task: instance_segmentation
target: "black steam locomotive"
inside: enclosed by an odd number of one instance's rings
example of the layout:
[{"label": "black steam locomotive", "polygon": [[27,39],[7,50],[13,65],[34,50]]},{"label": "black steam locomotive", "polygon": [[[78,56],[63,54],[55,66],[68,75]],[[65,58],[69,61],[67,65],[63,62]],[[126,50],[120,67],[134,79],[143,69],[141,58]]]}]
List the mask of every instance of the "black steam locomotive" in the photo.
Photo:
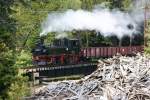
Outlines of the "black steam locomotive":
[{"label": "black steam locomotive", "polygon": [[40,39],[40,40],[36,45],[36,47],[32,50],[33,58],[33,63],[36,65],[58,65],[71,64],[75,64],[81,61],[82,56],[83,56],[81,52],[80,44],[78,39],[70,39],[65,38],[61,39],[55,39],[51,45],[47,46],[44,43],[44,39]]}]

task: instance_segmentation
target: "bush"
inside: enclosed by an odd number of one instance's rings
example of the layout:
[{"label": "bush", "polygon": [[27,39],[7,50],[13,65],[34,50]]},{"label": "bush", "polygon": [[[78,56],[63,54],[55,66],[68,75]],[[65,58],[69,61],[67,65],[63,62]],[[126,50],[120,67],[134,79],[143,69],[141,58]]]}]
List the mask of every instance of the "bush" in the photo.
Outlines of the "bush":
[{"label": "bush", "polygon": [[32,56],[30,52],[29,51],[25,51],[23,50],[19,56],[18,55],[17,60],[15,66],[18,67],[24,67],[32,65]]},{"label": "bush", "polygon": [[8,93],[8,100],[22,100],[23,97],[31,95],[30,94],[30,87],[28,85],[28,78],[27,77],[17,76],[16,79],[11,85],[7,93]]}]

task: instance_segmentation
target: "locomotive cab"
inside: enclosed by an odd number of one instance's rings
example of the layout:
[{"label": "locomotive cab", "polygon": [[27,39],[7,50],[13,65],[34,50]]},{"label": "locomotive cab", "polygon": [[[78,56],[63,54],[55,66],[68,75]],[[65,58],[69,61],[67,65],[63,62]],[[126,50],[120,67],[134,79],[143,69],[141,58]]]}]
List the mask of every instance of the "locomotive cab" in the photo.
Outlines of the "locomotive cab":
[{"label": "locomotive cab", "polygon": [[66,52],[70,53],[75,52],[73,53],[78,53],[80,49],[80,47],[79,40],[77,39],[73,39],[61,38],[63,39],[58,39],[54,40],[53,45],[53,46],[58,47],[65,48],[66,50]]}]

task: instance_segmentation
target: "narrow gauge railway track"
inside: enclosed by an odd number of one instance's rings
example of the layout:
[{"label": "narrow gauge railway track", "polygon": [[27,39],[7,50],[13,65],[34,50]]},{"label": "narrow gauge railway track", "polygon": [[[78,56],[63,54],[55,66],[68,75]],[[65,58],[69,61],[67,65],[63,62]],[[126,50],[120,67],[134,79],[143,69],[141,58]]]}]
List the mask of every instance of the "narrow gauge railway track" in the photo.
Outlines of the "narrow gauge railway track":
[{"label": "narrow gauge railway track", "polygon": [[81,63],[79,64],[67,65],[53,66],[49,65],[41,66],[30,66],[26,68],[23,68],[21,69],[23,73],[37,72],[42,71],[54,70],[61,69],[75,68],[82,67],[86,67],[87,66],[88,67],[93,66],[97,66],[97,63]]}]

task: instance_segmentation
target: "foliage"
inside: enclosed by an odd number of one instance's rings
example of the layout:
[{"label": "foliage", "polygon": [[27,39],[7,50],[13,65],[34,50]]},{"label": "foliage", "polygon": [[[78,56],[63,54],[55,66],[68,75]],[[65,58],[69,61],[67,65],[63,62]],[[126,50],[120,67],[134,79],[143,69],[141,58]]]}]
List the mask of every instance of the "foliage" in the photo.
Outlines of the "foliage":
[{"label": "foliage", "polygon": [[144,50],[146,54],[150,54],[150,47],[146,47]]},{"label": "foliage", "polygon": [[132,0],[123,0],[122,3],[123,9],[125,10],[129,10],[133,5],[132,4]]},{"label": "foliage", "polygon": [[27,80],[29,80],[25,77],[17,76],[16,79],[11,85],[7,94],[8,94],[8,99],[11,100],[23,100],[21,99],[25,96],[29,96],[30,94],[30,88],[28,87]]},{"label": "foliage", "polygon": [[0,98],[4,98],[7,97],[7,94],[6,94],[8,90],[9,86],[10,88],[11,82],[12,82],[16,79],[12,76],[15,76],[17,74],[17,70],[13,67],[14,62],[14,58],[15,59],[13,55],[14,55],[12,50],[8,50],[8,46],[7,48],[6,46],[1,44],[0,47],[1,51],[0,49],[1,53],[0,51],[0,62],[1,60],[0,67],[0,93],[1,97]]},{"label": "foliage", "polygon": [[150,54],[150,37],[148,37],[147,45],[144,49],[144,50],[146,54]]},{"label": "foliage", "polygon": [[111,0],[111,7],[109,7],[113,9],[114,8],[122,9],[122,4],[123,0]]},{"label": "foliage", "polygon": [[[0,0],[0,26],[1,24],[0,31],[0,99],[4,99],[2,100],[8,99],[8,93],[9,89],[11,86],[11,84],[15,82],[17,78],[18,69],[14,67],[14,66],[16,59],[16,53],[17,55],[16,48],[16,20],[13,19],[11,15],[14,13],[14,10],[11,9],[11,7],[14,3],[14,1],[12,0]],[[22,84],[22,82],[19,83]]]},{"label": "foliage", "polygon": [[150,54],[150,19],[146,22],[148,22],[147,26],[148,25],[145,36],[145,42],[146,46],[145,49],[145,53]]},{"label": "foliage", "polygon": [[0,31],[0,97],[1,99],[5,99],[7,96],[7,91],[11,83],[14,79],[13,75],[14,76],[15,76],[17,71],[16,70],[13,66],[14,65],[16,56],[15,55],[15,40],[14,42],[15,38],[15,21],[11,18],[9,17],[12,12],[13,12],[10,8],[10,7],[13,3],[13,0],[0,0],[0,26],[1,24]]},{"label": "foliage", "polygon": [[17,68],[22,67],[31,66],[32,64],[32,57],[31,52],[23,50],[22,50],[20,54],[21,55],[17,57],[17,60],[15,64],[15,67],[19,67]]},{"label": "foliage", "polygon": [[96,6],[99,5],[107,7],[111,7],[112,3],[112,0],[82,0],[82,6],[81,7],[82,9],[91,10]]}]

